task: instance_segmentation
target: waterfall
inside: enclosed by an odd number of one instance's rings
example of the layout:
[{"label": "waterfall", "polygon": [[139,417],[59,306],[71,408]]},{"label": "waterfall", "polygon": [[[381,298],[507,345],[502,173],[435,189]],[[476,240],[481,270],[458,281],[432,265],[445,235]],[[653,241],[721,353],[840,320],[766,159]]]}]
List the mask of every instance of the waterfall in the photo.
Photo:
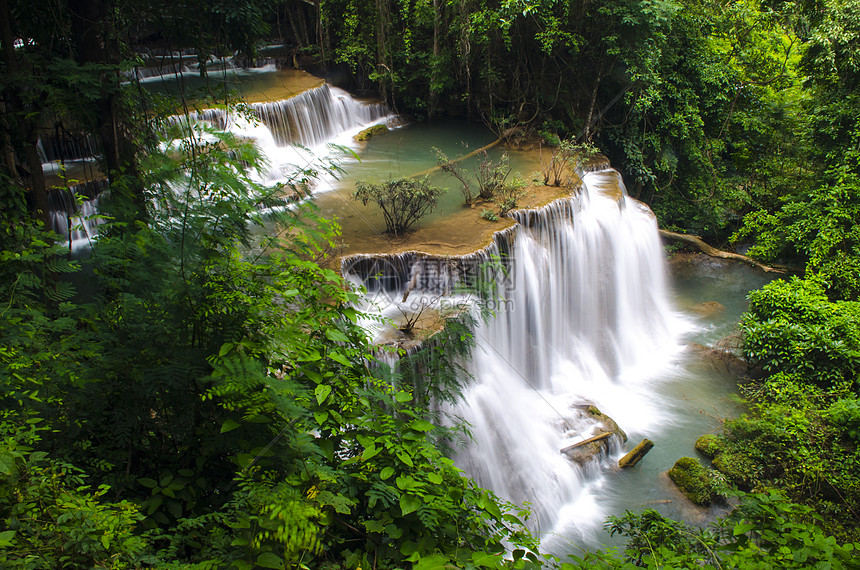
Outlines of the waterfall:
[{"label": "waterfall", "polygon": [[[246,113],[221,109],[207,109],[168,118],[168,125],[180,125],[184,132],[196,125],[206,125],[217,130],[228,131],[242,138],[252,140],[256,143],[263,156],[263,166],[257,174],[258,181],[267,185],[290,181],[297,168],[309,166],[327,142],[349,143],[352,135],[367,126],[392,117],[390,110],[383,103],[363,103],[353,98],[346,92],[325,84],[288,99],[274,102],[248,104],[251,116]],[[51,209],[54,231],[72,243],[87,244],[97,231],[97,193],[89,192],[86,196],[93,199],[78,206],[75,199],[68,199],[78,191],[73,188],[70,193],[60,192],[53,199]],[[50,137],[40,141],[40,148],[46,163],[42,166],[46,170],[51,169],[55,163],[48,162],[58,156],[71,155],[78,157],[94,156],[97,152],[96,140],[89,136],[80,143],[66,141],[64,147]],[[97,182],[79,186],[90,189],[97,187],[100,192],[107,183]],[[162,145],[165,152],[177,147],[178,140]],[[198,130],[196,136],[216,142],[209,134]],[[310,148],[304,150],[293,145]]]},{"label": "waterfall", "polygon": [[104,221],[98,215],[98,208],[100,200],[108,188],[108,180],[97,180],[74,185],[66,189],[54,189],[49,192],[48,197],[50,210],[51,228],[62,240],[70,243],[70,247],[74,250],[84,247],[88,247],[91,240],[97,236],[98,226]]},{"label": "waterfall", "polygon": [[[594,434],[600,425],[582,409],[594,403],[623,428],[642,432],[664,419],[650,388],[659,378],[659,373],[680,349],[677,341],[684,325],[670,308],[662,249],[654,216],[646,206],[628,197],[617,171],[604,170],[583,175],[585,186],[571,196],[538,209],[511,213],[519,225],[499,236],[490,247],[467,258],[436,259],[457,272],[427,274],[428,257],[407,253],[370,263],[370,257],[345,259],[342,269],[351,280],[364,282],[388,315],[404,309],[391,310],[408,284],[417,282],[412,292],[431,296],[493,256],[502,255],[506,271],[497,274],[496,299],[472,299],[473,307],[488,302],[496,316],[478,324],[474,331],[477,347],[467,365],[473,378],[459,403],[445,408],[448,415],[468,423],[473,441],[456,453],[455,462],[480,484],[516,503],[529,502],[535,515],[530,525],[543,534],[563,528],[567,534],[591,530],[605,518],[592,490],[606,477],[621,450],[617,437],[609,446],[609,459],[575,464],[559,451]],[[415,275],[440,275],[449,283],[442,288],[429,279],[415,279]]]},{"label": "waterfall", "polygon": [[[291,98],[273,102],[253,103],[248,106],[252,112],[272,134],[277,146],[299,145],[311,148],[317,147],[330,141],[342,133],[349,132],[387,118],[392,113],[385,104],[377,103],[363,103],[353,98],[346,91],[324,84]],[[198,117],[204,120],[216,122],[220,125],[229,125],[238,119],[236,114],[228,115],[224,110],[211,110]]]}]

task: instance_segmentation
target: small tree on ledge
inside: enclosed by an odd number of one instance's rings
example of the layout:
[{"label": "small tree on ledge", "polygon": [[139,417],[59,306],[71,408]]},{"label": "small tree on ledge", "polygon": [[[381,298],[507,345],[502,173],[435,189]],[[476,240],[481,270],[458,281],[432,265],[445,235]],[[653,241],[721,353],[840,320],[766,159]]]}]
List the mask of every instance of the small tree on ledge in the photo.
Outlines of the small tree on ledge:
[{"label": "small tree on ledge", "polygon": [[393,179],[377,184],[362,181],[358,181],[352,199],[360,200],[365,206],[369,202],[375,202],[382,210],[386,225],[386,231],[395,235],[407,231],[422,217],[433,210],[437,204],[439,198],[445,193],[444,189],[430,186],[428,176],[418,180],[409,178]]}]

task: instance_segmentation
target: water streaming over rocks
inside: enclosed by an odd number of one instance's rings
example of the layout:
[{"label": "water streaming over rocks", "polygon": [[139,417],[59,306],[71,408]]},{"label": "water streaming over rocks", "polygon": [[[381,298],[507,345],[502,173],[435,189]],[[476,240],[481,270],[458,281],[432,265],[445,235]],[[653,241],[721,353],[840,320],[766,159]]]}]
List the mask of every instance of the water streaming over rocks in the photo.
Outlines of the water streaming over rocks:
[{"label": "water streaming over rocks", "polygon": [[[324,84],[286,100],[246,105],[251,114],[234,110],[210,109],[192,112],[186,116],[174,116],[168,119],[168,125],[182,126],[185,133],[193,124],[231,132],[241,138],[254,140],[263,155],[263,166],[256,176],[260,182],[267,185],[290,181],[297,169],[311,165],[315,159],[326,152],[324,145],[331,142],[346,145],[352,144],[351,137],[360,130],[372,124],[394,119],[387,105],[358,101],[342,90]],[[67,199],[77,193],[73,187],[70,192],[62,192],[52,202],[52,216],[54,230],[73,244],[86,246],[95,235],[98,219],[94,215],[98,209],[98,195],[89,193],[90,201],[80,202]],[[58,160],[89,158],[98,154],[99,148],[93,137],[63,139],[47,137],[40,142],[45,171],[55,170]],[[206,139],[216,140],[203,129],[198,129],[195,136]],[[108,186],[101,181],[80,186],[104,188]],[[175,141],[164,145],[165,152],[180,142]]]},{"label": "water streaming over rocks", "polygon": [[[506,271],[496,272],[495,297],[470,297],[471,306],[489,302],[495,316],[474,328],[477,347],[467,365],[473,377],[460,403],[445,408],[450,417],[469,423],[473,441],[456,453],[455,461],[469,475],[504,498],[517,503],[529,502],[536,514],[530,525],[545,534],[563,528],[567,536],[592,529],[607,516],[592,492],[611,473],[614,460],[621,452],[620,439],[613,437],[603,457],[612,456],[613,462],[593,460],[578,466],[559,452],[562,448],[595,434],[601,425],[584,410],[593,402],[625,429],[644,430],[665,420],[650,387],[659,380],[660,371],[671,361],[686,324],[670,308],[662,249],[655,219],[646,206],[626,196],[620,176],[612,169],[584,174],[585,185],[571,196],[538,209],[511,213],[519,225],[501,234],[487,249],[463,258],[436,258],[410,253],[393,256],[364,256],[345,259],[341,268],[348,279],[365,284],[384,315],[394,316],[403,310],[402,293],[436,299],[440,292],[451,290],[477,267],[499,256]],[[384,338],[384,329],[376,329],[377,340]]]}]

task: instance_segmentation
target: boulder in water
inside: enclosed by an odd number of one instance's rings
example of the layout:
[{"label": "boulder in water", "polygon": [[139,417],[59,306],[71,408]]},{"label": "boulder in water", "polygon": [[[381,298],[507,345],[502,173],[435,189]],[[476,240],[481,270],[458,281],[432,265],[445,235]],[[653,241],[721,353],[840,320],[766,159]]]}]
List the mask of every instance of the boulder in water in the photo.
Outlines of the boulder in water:
[{"label": "boulder in water", "polygon": [[708,318],[713,317],[725,311],[726,307],[720,303],[715,301],[707,301],[694,305],[691,309],[693,312],[702,317]]},{"label": "boulder in water", "polygon": [[609,442],[612,436],[616,436],[623,442],[627,442],[627,435],[612,418],[603,413],[594,405],[581,406],[590,418],[597,421],[599,425],[596,435],[562,449],[561,452],[570,459],[580,464],[584,464],[596,458],[603,452],[608,449]]},{"label": "boulder in water", "polygon": [[605,431],[616,435],[620,438],[622,442],[626,442],[628,438],[626,434],[611,417],[603,413],[594,405],[589,405],[586,409],[587,413],[593,418],[597,420],[603,427],[603,431]]},{"label": "boulder in water", "polygon": [[709,347],[696,343],[690,343],[689,348],[711,364],[712,368],[719,372],[725,373],[737,378],[746,376],[755,377],[757,372],[752,369],[744,359],[730,351]]},{"label": "boulder in water", "polygon": [[718,496],[714,483],[713,470],[701,465],[697,459],[689,457],[681,457],[668,472],[669,477],[683,494],[693,503],[700,506],[709,506]]},{"label": "boulder in water", "polygon": [[363,142],[369,140],[372,136],[380,134],[390,132],[387,126],[383,124],[379,124],[367,128],[361,131],[352,138],[357,142]]},{"label": "boulder in water", "polygon": [[755,469],[754,463],[741,452],[734,450],[722,437],[712,434],[706,434],[696,440],[695,447],[698,452],[712,460],[713,467],[725,476],[728,481],[740,489],[746,491],[750,490],[753,485]]}]

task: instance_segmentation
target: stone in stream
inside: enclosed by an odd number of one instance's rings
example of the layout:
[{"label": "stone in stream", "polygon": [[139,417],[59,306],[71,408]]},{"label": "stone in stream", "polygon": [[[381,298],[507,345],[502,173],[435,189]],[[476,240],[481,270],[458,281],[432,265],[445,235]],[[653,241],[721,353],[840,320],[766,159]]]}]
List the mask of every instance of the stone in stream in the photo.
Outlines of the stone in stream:
[{"label": "stone in stream", "polygon": [[697,343],[691,343],[688,345],[690,350],[700,356],[710,364],[715,371],[726,373],[737,378],[748,376],[752,378],[759,378],[759,371],[748,364],[744,359],[730,351],[717,348],[708,347]]},{"label": "stone in stream", "polygon": [[726,307],[720,303],[715,301],[706,301],[695,305],[690,309],[700,316],[707,318],[716,316],[716,315],[725,311]]},{"label": "stone in stream", "polygon": [[623,442],[627,442],[627,435],[612,418],[604,414],[594,405],[582,406],[589,416],[597,420],[601,426],[596,435],[561,449],[561,453],[565,455],[571,460],[579,464],[584,464],[598,457],[603,451],[608,449],[609,441],[613,435],[619,437]]},{"label": "stone in stream", "polygon": [[629,468],[634,466],[653,448],[654,444],[650,439],[643,439],[636,447],[620,459],[618,463],[620,468],[624,469]]},{"label": "stone in stream", "polygon": [[715,488],[714,477],[710,474],[714,471],[700,464],[695,458],[687,457],[681,457],[668,472],[669,477],[683,494],[693,503],[697,505],[707,507],[719,496]]},{"label": "stone in stream", "polygon": [[383,124],[377,124],[361,131],[352,138],[357,142],[362,142],[368,140],[375,135],[390,132],[387,126]]}]

